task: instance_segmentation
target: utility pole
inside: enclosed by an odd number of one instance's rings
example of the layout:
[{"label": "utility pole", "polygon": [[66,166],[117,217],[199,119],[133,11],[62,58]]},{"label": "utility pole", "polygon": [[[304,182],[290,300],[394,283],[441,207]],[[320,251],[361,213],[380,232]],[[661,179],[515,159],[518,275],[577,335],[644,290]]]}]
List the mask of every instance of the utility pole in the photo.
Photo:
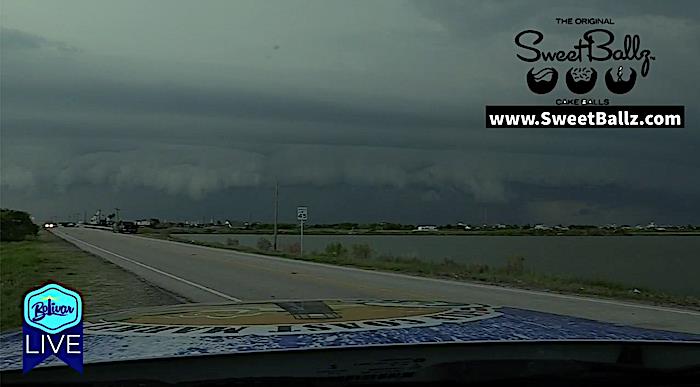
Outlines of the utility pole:
[{"label": "utility pole", "polygon": [[279,186],[277,180],[275,183],[274,200],[274,212],[273,235],[273,250],[277,252],[278,232],[278,208]]},{"label": "utility pole", "polygon": [[114,208],[115,212],[116,222],[119,222],[120,218],[119,212],[120,210],[120,208],[116,208],[116,207]]}]

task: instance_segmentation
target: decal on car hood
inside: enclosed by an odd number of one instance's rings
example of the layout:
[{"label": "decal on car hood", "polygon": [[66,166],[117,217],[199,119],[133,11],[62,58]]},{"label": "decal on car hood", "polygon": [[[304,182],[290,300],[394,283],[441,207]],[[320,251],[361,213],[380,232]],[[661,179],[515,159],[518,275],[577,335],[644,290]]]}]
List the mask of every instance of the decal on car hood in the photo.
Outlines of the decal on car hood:
[{"label": "decal on car hood", "polygon": [[[304,350],[324,348],[361,347],[385,345],[519,341],[569,341],[574,340],[631,341],[700,341],[700,335],[638,328],[567,316],[504,307],[496,308],[488,305],[437,302],[376,300],[321,300],[214,304],[186,304],[86,316],[84,326],[84,348],[85,363],[216,354],[261,352],[283,350]],[[22,333],[3,334],[0,352],[0,370],[21,369]],[[62,364],[51,358],[42,365]]]}]

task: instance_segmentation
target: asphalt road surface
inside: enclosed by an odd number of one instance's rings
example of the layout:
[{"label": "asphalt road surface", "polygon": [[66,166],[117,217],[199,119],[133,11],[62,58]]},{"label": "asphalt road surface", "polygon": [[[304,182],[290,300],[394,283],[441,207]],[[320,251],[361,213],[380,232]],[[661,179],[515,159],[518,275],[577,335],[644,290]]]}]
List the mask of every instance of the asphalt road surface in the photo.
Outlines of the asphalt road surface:
[{"label": "asphalt road surface", "polygon": [[138,275],[152,283],[195,302],[245,301],[277,299],[326,299],[349,298],[435,300],[508,306],[650,328],[700,333],[700,312],[603,299],[596,299],[454,281],[424,278],[392,273],[387,273],[279,258],[192,245],[86,228],[58,228],[54,233],[82,249],[102,257]]}]

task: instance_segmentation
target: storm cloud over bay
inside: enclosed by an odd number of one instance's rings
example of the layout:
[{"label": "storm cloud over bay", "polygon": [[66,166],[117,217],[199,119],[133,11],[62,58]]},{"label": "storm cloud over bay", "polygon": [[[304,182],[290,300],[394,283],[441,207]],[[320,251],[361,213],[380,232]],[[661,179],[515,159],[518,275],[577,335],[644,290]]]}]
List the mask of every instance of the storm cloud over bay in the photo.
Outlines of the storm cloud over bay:
[{"label": "storm cloud over bay", "polygon": [[[281,221],[292,221],[297,204],[310,206],[311,222],[362,221],[393,221],[418,223],[479,222],[483,221],[511,223],[700,223],[700,135],[698,131],[700,7],[696,2],[531,2],[509,1],[203,1],[35,2],[3,1],[1,41],[1,182],[3,206],[27,210],[40,219],[114,207],[124,208],[124,216],[271,220],[273,184],[280,182]],[[484,129],[484,105],[551,104],[556,97],[572,97],[561,90],[556,95],[536,96],[524,84],[529,66],[517,59],[513,36],[530,27],[545,33],[544,47],[569,50],[589,27],[556,25],[555,17],[611,17],[616,37],[636,33],[656,57],[648,74],[628,95],[612,97],[601,88],[591,94],[597,98],[610,98],[614,104],[685,105],[686,129]]]}]

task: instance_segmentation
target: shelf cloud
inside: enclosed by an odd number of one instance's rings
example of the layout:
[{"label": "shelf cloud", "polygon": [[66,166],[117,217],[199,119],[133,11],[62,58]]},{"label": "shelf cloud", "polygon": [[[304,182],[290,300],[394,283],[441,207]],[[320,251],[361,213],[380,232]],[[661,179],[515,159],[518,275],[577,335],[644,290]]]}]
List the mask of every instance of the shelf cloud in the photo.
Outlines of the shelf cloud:
[{"label": "shelf cloud", "polygon": [[[189,2],[121,2],[99,6],[89,1],[61,4],[6,1],[1,35],[2,45],[2,177],[3,206],[24,208],[40,218],[109,206],[130,207],[134,216],[219,216],[224,219],[245,216],[246,208],[257,208],[261,220],[268,219],[269,192],[277,181],[291,197],[287,200],[316,203],[315,221],[369,220],[377,214],[392,221],[415,221],[429,216],[436,223],[478,218],[485,207],[491,208],[489,218],[504,222],[534,222],[540,217],[558,223],[598,218],[619,223],[649,221],[700,222],[700,179],[700,136],[697,125],[698,106],[699,12],[696,2],[537,2],[387,1],[358,4],[340,1],[214,2],[194,6]],[[485,130],[484,104],[552,104],[552,98],[531,94],[525,84],[526,69],[515,57],[513,36],[526,27],[544,30],[552,47],[570,48],[585,28],[557,26],[553,18],[568,15],[614,18],[619,34],[638,33],[657,57],[648,76],[620,104],[685,104],[688,128],[680,130]]]}]

